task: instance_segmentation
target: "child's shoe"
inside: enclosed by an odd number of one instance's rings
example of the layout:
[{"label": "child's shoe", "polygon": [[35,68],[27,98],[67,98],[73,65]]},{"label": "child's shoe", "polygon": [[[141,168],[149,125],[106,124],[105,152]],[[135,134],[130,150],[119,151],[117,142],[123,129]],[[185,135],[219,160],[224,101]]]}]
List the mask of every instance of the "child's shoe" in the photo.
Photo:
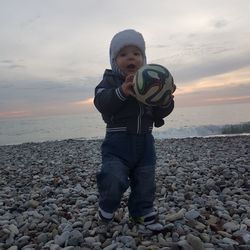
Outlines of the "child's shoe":
[{"label": "child's shoe", "polygon": [[98,216],[99,220],[100,220],[105,223],[108,223],[112,221],[114,217],[114,214],[112,213],[105,212],[105,211],[100,208],[99,208],[98,212]]},{"label": "child's shoe", "polygon": [[132,222],[134,224],[144,225],[146,229],[148,229],[153,232],[161,232],[165,229],[163,225],[158,221],[157,214],[154,212],[151,213],[145,216],[139,217],[130,217],[130,222]]},{"label": "child's shoe", "polygon": [[95,233],[105,235],[105,237],[108,236],[111,226],[112,228],[112,224],[111,222],[113,221],[114,215],[110,213],[108,213],[104,211],[100,208],[99,207],[97,215],[98,221],[98,226]]}]

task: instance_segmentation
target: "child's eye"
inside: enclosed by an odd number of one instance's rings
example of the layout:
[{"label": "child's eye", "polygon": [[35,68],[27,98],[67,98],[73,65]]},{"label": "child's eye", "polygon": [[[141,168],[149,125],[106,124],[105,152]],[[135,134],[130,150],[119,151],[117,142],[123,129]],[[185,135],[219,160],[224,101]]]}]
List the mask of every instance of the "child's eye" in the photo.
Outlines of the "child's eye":
[{"label": "child's eye", "polygon": [[121,53],[120,56],[122,57],[126,56],[126,53]]},{"label": "child's eye", "polygon": [[139,56],[141,54],[139,52],[135,52],[134,54],[135,56]]}]

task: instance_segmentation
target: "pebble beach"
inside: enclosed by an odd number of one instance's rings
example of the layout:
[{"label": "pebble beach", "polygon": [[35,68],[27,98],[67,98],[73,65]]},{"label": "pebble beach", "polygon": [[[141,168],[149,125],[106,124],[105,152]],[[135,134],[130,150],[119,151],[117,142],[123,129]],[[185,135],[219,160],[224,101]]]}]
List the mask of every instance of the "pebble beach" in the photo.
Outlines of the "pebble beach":
[{"label": "pebble beach", "polygon": [[156,250],[160,249],[167,250],[193,250],[250,249],[250,136],[227,136],[221,137],[172,139],[156,139],[157,164],[156,171],[156,183],[157,187],[155,205],[159,214],[159,219],[165,226],[165,230],[157,234],[148,231],[144,226],[132,225],[128,222],[128,211],[126,205],[128,199],[129,189],[124,195],[120,207],[116,213],[114,221],[107,225],[102,224],[97,218],[98,196],[95,176],[101,163],[100,147],[102,140],[70,140],[2,146],[0,148],[0,249],[17,250],[35,250],[39,249],[58,250],[120,249]]}]

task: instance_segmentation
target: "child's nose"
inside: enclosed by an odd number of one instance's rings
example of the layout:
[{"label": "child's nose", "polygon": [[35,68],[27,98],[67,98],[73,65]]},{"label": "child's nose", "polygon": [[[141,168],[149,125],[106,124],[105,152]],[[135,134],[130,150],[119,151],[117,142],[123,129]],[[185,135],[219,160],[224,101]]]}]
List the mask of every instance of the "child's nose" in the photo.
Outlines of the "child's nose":
[{"label": "child's nose", "polygon": [[130,53],[132,54],[129,54],[129,59],[134,59],[134,54]]}]

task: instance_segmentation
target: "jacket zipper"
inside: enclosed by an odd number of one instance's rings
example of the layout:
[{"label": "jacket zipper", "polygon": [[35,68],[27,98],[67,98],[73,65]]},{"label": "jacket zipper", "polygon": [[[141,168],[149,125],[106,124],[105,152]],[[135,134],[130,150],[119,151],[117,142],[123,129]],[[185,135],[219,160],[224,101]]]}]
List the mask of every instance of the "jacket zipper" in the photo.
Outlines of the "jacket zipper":
[{"label": "jacket zipper", "polygon": [[143,114],[143,105],[141,103],[137,103],[139,104],[139,114],[137,118],[137,133],[138,135],[141,131],[141,122]]}]

